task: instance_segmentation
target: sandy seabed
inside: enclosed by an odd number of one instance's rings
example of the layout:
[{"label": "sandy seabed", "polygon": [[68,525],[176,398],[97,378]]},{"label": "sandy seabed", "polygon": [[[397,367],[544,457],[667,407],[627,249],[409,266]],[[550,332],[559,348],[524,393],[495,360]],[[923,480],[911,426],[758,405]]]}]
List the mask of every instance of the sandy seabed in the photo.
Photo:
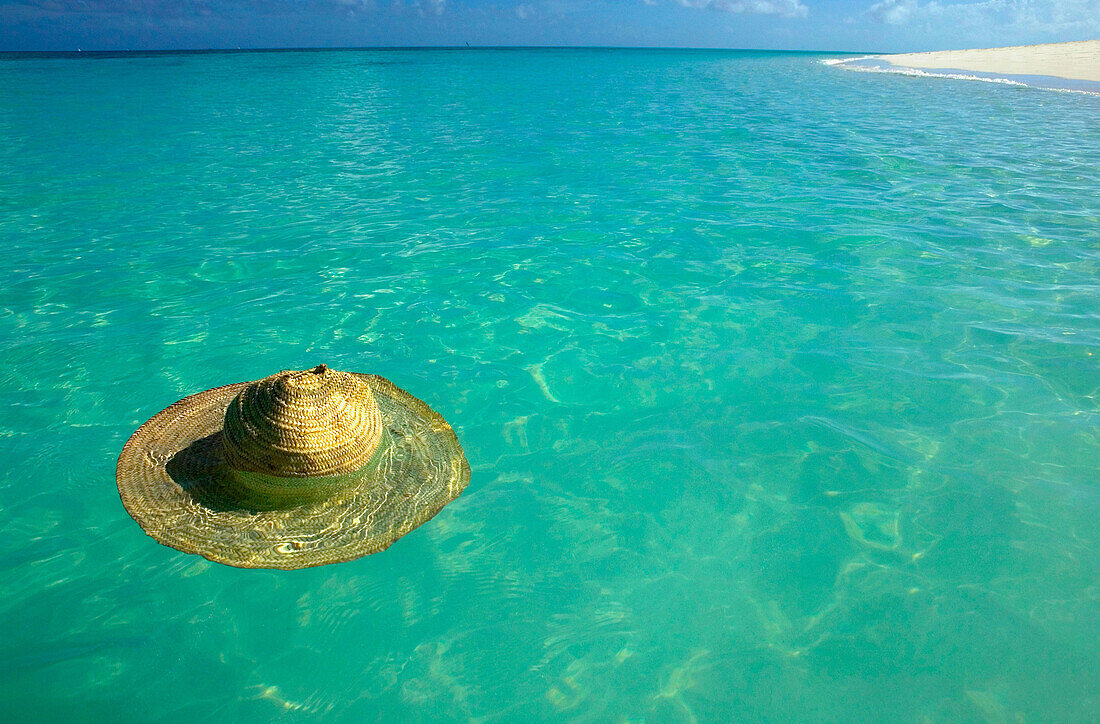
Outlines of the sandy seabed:
[{"label": "sandy seabed", "polygon": [[931,70],[956,70],[1013,75],[1050,76],[1066,79],[1100,82],[1100,40],[1082,41],[1036,45],[951,51],[942,51],[874,56],[895,66]]}]

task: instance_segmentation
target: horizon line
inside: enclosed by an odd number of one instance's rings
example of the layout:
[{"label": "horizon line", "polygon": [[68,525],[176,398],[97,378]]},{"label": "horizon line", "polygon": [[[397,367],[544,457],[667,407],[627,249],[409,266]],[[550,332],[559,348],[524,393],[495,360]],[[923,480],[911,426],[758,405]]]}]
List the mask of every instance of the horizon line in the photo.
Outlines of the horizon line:
[{"label": "horizon line", "polygon": [[405,51],[422,50],[657,50],[798,53],[811,54],[891,54],[875,51],[782,49],[770,48],[747,48],[695,46],[564,45],[467,45],[387,45],[365,46],[308,46],[232,47],[96,49],[92,50],[76,49],[0,50],[0,54],[70,54],[74,55],[136,53],[164,54],[179,53],[237,53],[389,50]]}]

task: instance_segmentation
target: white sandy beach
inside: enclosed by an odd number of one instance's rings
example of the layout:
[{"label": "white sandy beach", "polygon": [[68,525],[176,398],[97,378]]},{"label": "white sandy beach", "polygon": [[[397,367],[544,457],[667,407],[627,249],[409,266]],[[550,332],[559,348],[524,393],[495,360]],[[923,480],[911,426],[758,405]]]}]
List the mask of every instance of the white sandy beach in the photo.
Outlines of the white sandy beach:
[{"label": "white sandy beach", "polygon": [[1033,75],[1052,76],[1064,79],[1100,82],[1100,39],[1074,42],[997,48],[886,55],[874,56],[895,66],[932,70],[954,69],[968,71],[1014,75]]}]

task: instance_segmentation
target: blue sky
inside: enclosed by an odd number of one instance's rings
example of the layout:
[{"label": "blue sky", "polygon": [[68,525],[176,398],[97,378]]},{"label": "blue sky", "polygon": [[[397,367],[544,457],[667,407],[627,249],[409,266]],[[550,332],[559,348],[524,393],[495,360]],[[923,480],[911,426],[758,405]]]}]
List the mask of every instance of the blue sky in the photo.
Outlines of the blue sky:
[{"label": "blue sky", "polygon": [[422,45],[590,45],[749,48],[866,51],[901,51],[1025,44],[1100,38],[1100,0],[15,0],[0,0],[0,50],[56,50],[395,46]]}]

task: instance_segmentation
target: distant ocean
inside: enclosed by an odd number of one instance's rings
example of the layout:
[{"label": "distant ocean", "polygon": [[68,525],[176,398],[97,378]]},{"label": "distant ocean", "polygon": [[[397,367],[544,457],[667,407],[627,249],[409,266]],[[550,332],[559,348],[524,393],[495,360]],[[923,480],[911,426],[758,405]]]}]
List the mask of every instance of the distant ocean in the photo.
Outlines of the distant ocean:
[{"label": "distant ocean", "polygon": [[[841,71],[817,53],[535,49],[41,55],[0,55],[0,532],[0,718],[10,722],[59,721],[1083,722],[1100,720],[1100,97],[995,84]],[[384,375],[430,404],[454,425],[474,472],[461,498],[381,555],[293,572],[233,569],[156,544],[126,515],[114,485],[115,458],[131,432],[160,409],[194,391],[316,365]]]}]

